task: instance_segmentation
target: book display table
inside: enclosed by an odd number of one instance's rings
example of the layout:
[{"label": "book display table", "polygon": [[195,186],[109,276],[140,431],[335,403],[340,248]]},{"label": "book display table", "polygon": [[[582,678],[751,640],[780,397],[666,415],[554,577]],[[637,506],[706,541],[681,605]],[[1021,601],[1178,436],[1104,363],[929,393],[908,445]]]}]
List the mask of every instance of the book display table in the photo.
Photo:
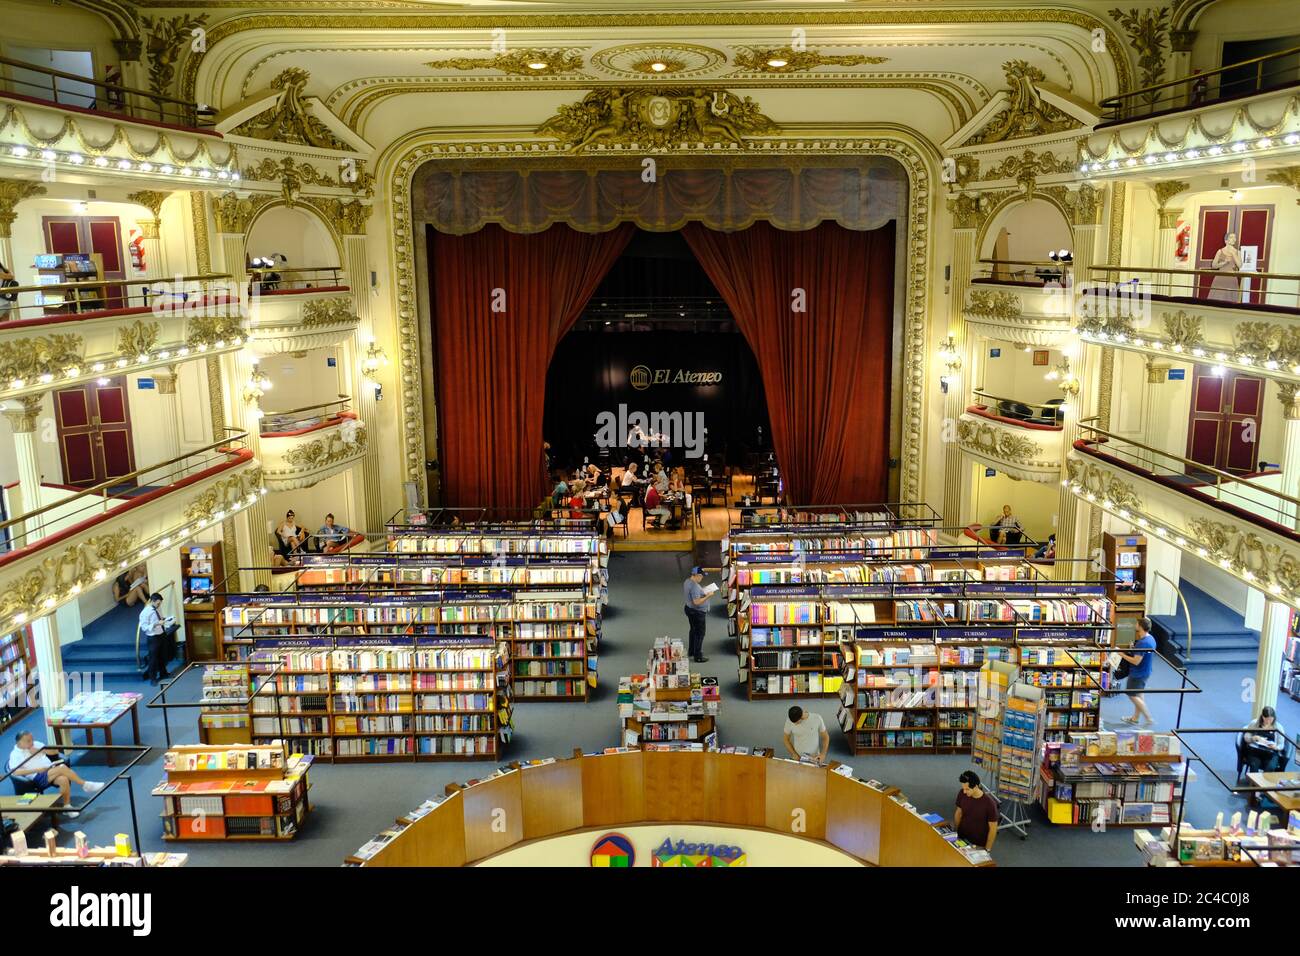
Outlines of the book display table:
[{"label": "book display table", "polygon": [[[63,731],[84,731],[87,745],[94,745],[94,730],[103,730],[105,745],[113,745],[112,727],[118,720],[130,714],[134,744],[140,745],[138,706],[143,695],[127,692],[86,692],[77,695],[61,708],[50,712],[48,722],[57,740]],[[109,766],[115,763],[114,754],[110,751],[108,755]]]}]

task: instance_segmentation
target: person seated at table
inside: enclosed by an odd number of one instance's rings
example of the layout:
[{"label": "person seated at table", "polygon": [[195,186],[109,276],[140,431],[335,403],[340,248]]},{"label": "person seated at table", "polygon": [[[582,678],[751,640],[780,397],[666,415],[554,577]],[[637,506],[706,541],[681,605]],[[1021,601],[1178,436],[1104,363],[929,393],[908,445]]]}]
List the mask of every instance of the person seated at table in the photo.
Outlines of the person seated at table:
[{"label": "person seated at table", "polygon": [[644,506],[646,516],[654,516],[653,527],[662,527],[664,523],[672,517],[672,511],[663,505],[661,493],[656,485],[652,485],[646,490]]},{"label": "person seated at table", "polygon": [[599,466],[594,463],[588,463],[585,467],[583,476],[589,487],[594,489],[599,486],[601,477],[601,470]]},{"label": "person seated at table", "polygon": [[133,606],[148,599],[149,591],[146,573],[143,566],[138,565],[118,575],[113,584],[114,599],[117,603],[127,606]]},{"label": "person seated at table", "polygon": [[306,531],[296,524],[294,511],[290,510],[286,514],[285,519],[275,532],[276,542],[275,552],[272,556],[272,567],[282,567],[295,563],[305,546],[307,538]]},{"label": "person seated at table", "polygon": [[662,461],[657,459],[654,463],[653,468],[653,485],[662,497],[669,491],[670,481]]},{"label": "person seated at table", "polygon": [[638,496],[638,485],[644,484],[644,480],[637,475],[638,463],[635,461],[629,461],[625,467],[621,477],[621,491],[624,496],[634,499]]},{"label": "person seated at table", "polygon": [[1008,504],[1003,507],[1001,515],[994,521],[991,527],[992,531],[992,540],[997,544],[1012,544],[1019,543],[1023,537],[1023,528],[1018,518],[1013,514],[1011,506]]},{"label": "person seated at table", "polygon": [[1260,716],[1250,723],[1241,736],[1242,758],[1248,772],[1268,772],[1282,769],[1282,763],[1285,758],[1286,746],[1286,734],[1282,726],[1277,722],[1275,709],[1269,705],[1261,709]]},{"label": "person seated at table", "polygon": [[574,519],[580,519],[587,516],[586,509],[587,502],[585,495],[586,483],[581,478],[573,482],[570,488],[571,496],[569,500],[569,516]]},{"label": "person seated at table", "polygon": [[1046,542],[1039,546],[1035,553],[1035,559],[1054,560],[1056,555],[1056,535],[1052,532]]},{"label": "person seated at table", "polygon": [[[84,779],[64,763],[55,764],[51,758],[60,756],[57,751],[36,740],[30,731],[19,731],[16,736],[16,744],[11,753],[8,766],[14,777],[23,780],[39,794],[53,786],[60,790],[61,802],[66,805],[70,798],[71,784],[78,784],[87,795],[92,795],[103,789],[104,783]],[[73,811],[63,816],[77,817],[77,811]]]},{"label": "person seated at table", "polygon": [[336,524],[334,515],[330,513],[325,516],[325,522],[316,533],[315,538],[318,549],[322,553],[335,553],[350,541],[353,533],[349,527]]},{"label": "person seated at table", "polygon": [[552,507],[560,509],[570,496],[569,485],[562,471],[557,470],[555,474],[555,485],[551,494]]},{"label": "person seated at table", "polygon": [[606,536],[612,538],[617,527],[626,523],[626,507],[622,499],[617,496],[611,496],[608,509],[604,511],[601,516]]}]

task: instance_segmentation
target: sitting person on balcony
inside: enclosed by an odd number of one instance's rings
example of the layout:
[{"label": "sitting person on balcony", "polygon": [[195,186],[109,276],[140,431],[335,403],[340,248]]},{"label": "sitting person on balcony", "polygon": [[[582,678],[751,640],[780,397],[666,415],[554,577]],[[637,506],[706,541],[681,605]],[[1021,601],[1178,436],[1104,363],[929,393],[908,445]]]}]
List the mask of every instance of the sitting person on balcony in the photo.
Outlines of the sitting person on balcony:
[{"label": "sitting person on balcony", "polygon": [[333,553],[339,551],[351,540],[353,533],[351,529],[345,526],[335,524],[334,514],[330,513],[325,516],[325,522],[318,530],[315,536],[317,547],[321,553]]},{"label": "sitting person on balcony", "polygon": [[307,540],[306,531],[296,524],[294,511],[290,510],[286,514],[284,522],[276,529],[275,534],[277,543],[272,559],[272,567],[282,567],[294,563],[304,548]]},{"label": "sitting person on balcony", "polygon": [[569,517],[575,519],[581,519],[587,516],[586,507],[588,502],[585,495],[586,483],[583,479],[577,479],[572,482],[570,489],[571,496],[569,500]]},{"label": "sitting person on balcony", "polygon": [[143,566],[138,565],[117,576],[113,584],[113,592],[116,603],[130,607],[148,600],[149,590],[146,573]]},{"label": "sitting person on balcony", "polygon": [[1052,532],[1046,542],[1039,546],[1034,555],[1035,559],[1050,560],[1054,560],[1056,555],[1056,535]]},{"label": "sitting person on balcony", "polygon": [[1023,528],[1018,518],[1013,514],[1011,506],[1008,504],[1003,507],[1001,515],[994,521],[991,527],[992,533],[991,537],[995,544],[1013,544],[1020,543],[1023,538]]},{"label": "sitting person on balcony", "polygon": [[[71,783],[81,786],[87,795],[92,795],[103,789],[105,785],[101,782],[85,780],[64,763],[55,764],[52,759],[60,756],[57,751],[35,740],[31,731],[20,731],[16,736],[16,744],[11,753],[8,763],[8,769],[31,790],[40,793],[51,787],[59,788],[62,803],[66,805],[70,797]],[[73,811],[63,816],[75,817],[77,812]]]}]

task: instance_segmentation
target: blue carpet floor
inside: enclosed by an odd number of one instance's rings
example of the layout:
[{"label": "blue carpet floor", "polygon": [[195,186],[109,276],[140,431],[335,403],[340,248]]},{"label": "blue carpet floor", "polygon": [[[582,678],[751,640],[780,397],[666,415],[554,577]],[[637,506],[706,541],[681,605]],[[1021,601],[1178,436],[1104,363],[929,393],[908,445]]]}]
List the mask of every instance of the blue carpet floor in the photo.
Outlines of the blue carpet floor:
[{"label": "blue carpet floor", "polygon": [[[133,772],[138,817],[144,849],[179,849],[190,854],[192,865],[333,866],[394,819],[449,783],[475,776],[490,768],[485,762],[320,766],[312,772],[312,814],[297,841],[285,844],[247,842],[163,844],[159,801],[148,794],[162,776],[161,762],[166,743],[161,711],[141,707],[142,741],[154,749]],[[686,637],[680,589],[690,558],[686,554],[620,553],[611,558],[611,599],[600,662],[601,685],[588,704],[542,703],[518,705],[516,737],[505,755],[511,759],[569,754],[575,745],[588,749],[617,745],[619,735],[615,696],[618,676],[642,669],[652,639],[665,634]],[[1115,828],[1103,833],[1050,826],[1035,809],[1029,839],[999,838],[993,855],[1002,866],[1138,866],[1131,829]],[[725,689],[719,725],[723,743],[778,746],[788,701],[747,701],[741,693],[722,607],[710,614],[705,652],[713,659],[699,670],[719,677]],[[843,735],[833,729],[831,757],[850,763],[859,776],[872,776],[902,788],[916,805],[950,814],[960,772],[972,766],[964,756],[851,756]],[[1250,706],[1243,697],[1254,672],[1252,668],[1216,668],[1192,674],[1204,692],[1186,696],[1182,726],[1239,725],[1249,718]],[[84,830],[95,843],[111,842],[115,833],[131,831],[127,787],[121,780],[103,792],[82,818],[65,828]],[[1244,809],[1200,768],[1188,794],[1188,820],[1210,824],[1218,810]],[[85,654],[134,640],[134,616],[118,610],[110,622],[90,624]],[[1156,689],[1177,687],[1176,672],[1160,662],[1150,685],[1148,701],[1160,729],[1173,725],[1179,695],[1155,693]],[[1223,776],[1232,777],[1235,761],[1230,737],[1225,735],[1197,747]],[[197,743],[197,710],[171,711],[172,742]],[[105,689],[138,691],[151,698],[157,691],[132,675],[105,677]],[[169,700],[197,700],[200,678],[194,673],[169,691]],[[84,777],[106,780],[112,774],[83,752],[73,761]],[[1300,705],[1286,698],[1279,705],[1280,720],[1294,733],[1300,726]],[[1130,710],[1126,700],[1114,697],[1103,704],[1103,719],[1111,725]],[[836,700],[800,702],[821,714],[832,729]],[[43,733],[39,713],[24,719],[22,727]],[[118,742],[129,741],[129,720],[119,724]]]},{"label": "blue carpet floor", "polygon": [[1176,662],[1187,664],[1198,673],[1212,667],[1253,667],[1258,655],[1260,632],[1246,627],[1242,616],[1201,589],[1186,581],[1180,581],[1180,589],[1186,602],[1192,628],[1189,654],[1187,619],[1180,608],[1174,615],[1154,615],[1157,635],[1167,637],[1174,646]]}]

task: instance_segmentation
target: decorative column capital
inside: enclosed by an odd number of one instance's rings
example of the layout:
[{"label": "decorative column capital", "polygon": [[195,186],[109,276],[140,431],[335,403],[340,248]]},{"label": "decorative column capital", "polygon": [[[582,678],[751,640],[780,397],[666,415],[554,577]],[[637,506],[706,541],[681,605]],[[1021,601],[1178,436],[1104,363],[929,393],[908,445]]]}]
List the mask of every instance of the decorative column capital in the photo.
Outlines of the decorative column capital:
[{"label": "decorative column capital", "polygon": [[15,434],[27,434],[35,432],[42,404],[42,396],[25,396],[13,400],[0,407],[0,411],[6,418]]},{"label": "decorative column capital", "polygon": [[1289,421],[1300,420],[1300,404],[1297,400],[1300,392],[1300,386],[1295,383],[1279,383],[1278,401],[1282,408],[1284,418]]},{"label": "decorative column capital", "polygon": [[12,238],[12,226],[16,218],[16,205],[23,200],[46,192],[46,188],[37,181],[0,178],[0,238]]},{"label": "decorative column capital", "polygon": [[1158,211],[1159,225],[1160,230],[1170,230],[1176,228],[1178,220],[1182,215],[1184,210],[1180,208],[1174,209],[1162,208]]},{"label": "decorative column capital", "polygon": [[172,395],[176,394],[178,370],[176,365],[171,365],[162,370],[155,371],[154,376],[158,393],[165,395]]}]

